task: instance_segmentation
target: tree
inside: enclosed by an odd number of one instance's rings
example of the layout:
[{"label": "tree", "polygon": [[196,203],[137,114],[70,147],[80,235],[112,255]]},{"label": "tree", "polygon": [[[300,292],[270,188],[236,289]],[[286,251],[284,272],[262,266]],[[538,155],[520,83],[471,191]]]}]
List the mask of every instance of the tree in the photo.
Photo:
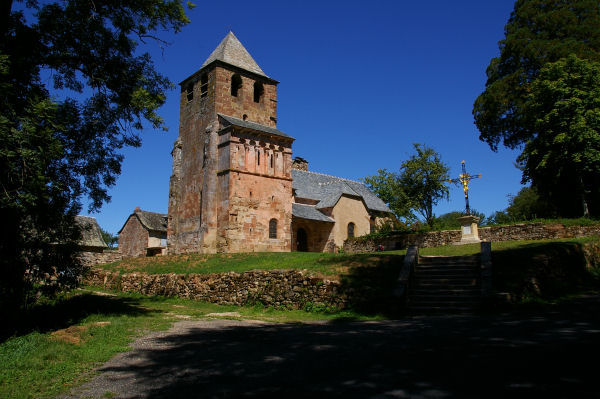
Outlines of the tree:
[{"label": "tree", "polygon": [[[461,224],[458,219],[458,218],[466,215],[465,210],[461,211],[455,211],[443,214],[439,216],[434,218],[434,228],[437,230],[457,230],[461,229]],[[471,215],[479,218],[479,224],[483,224],[485,220],[485,214],[476,211],[472,209],[470,212]]]},{"label": "tree", "polygon": [[389,172],[385,169],[379,169],[377,175],[364,177],[366,178],[361,179],[382,201],[386,203],[397,219],[408,224],[412,223],[416,219],[412,210],[412,202],[407,196],[400,182],[400,178],[399,173]]},{"label": "tree", "polygon": [[554,207],[542,199],[538,194],[535,187],[524,187],[515,195],[509,195],[509,206],[503,211],[497,211],[487,220],[491,224],[506,224],[533,220],[539,218],[543,218],[554,217],[556,213]]},{"label": "tree", "polygon": [[23,304],[36,283],[49,289],[48,276],[52,276],[56,286],[74,283],[70,277],[81,269],[74,252],[75,244],[81,235],[73,218],[81,210],[81,200],[85,195],[91,199],[90,210],[94,210],[110,199],[106,189],[113,184],[120,171],[123,146],[140,146],[139,133],[146,122],[155,128],[165,128],[156,111],[165,102],[165,90],[172,88],[172,83],[156,71],[148,54],[136,54],[137,43],[155,39],[164,44],[154,33],[157,29],[179,31],[188,21],[181,0],[109,0],[98,2],[75,0],[38,3],[34,1],[26,1],[27,20],[23,11],[14,9],[11,0],[3,2],[0,53],[0,209],[4,222],[0,234],[0,266],[4,272],[0,283],[0,301]]},{"label": "tree", "polygon": [[594,214],[600,212],[598,201],[600,197],[600,189],[597,183],[600,179],[600,63],[584,60],[572,55],[556,62],[546,64],[532,83],[524,104],[524,108],[531,119],[530,124],[537,134],[527,141],[522,153],[518,159],[523,171],[523,182],[531,181],[539,194],[545,199],[557,205],[564,216],[590,216],[590,206]]},{"label": "tree", "polygon": [[[523,183],[530,181],[544,199],[553,202],[562,216],[577,216],[589,214],[590,201],[595,202],[598,196],[590,182],[600,180],[593,160],[596,149],[593,138],[591,144],[592,149],[582,156],[582,139],[596,135],[598,131],[594,123],[594,98],[597,94],[587,84],[595,84],[592,76],[595,63],[600,61],[600,3],[596,0],[518,0],[505,29],[506,38],[499,43],[500,56],[493,59],[488,67],[486,89],[475,101],[473,112],[481,140],[486,141],[494,151],[501,141],[509,148],[524,148],[518,160],[523,170]],[[579,79],[574,76],[579,73],[587,73],[587,78]],[[544,94],[552,97],[544,100]]]},{"label": "tree", "polygon": [[449,168],[441,160],[439,154],[429,147],[419,144],[412,144],[417,153],[401,164],[401,172],[399,178],[399,182],[404,192],[411,202],[413,207],[424,219],[431,229],[434,223],[433,205],[437,205],[441,199],[448,199],[449,193],[447,182],[449,178]]},{"label": "tree", "polygon": [[480,132],[480,140],[487,142],[496,151],[501,140],[508,148],[516,148],[525,143],[538,133],[531,124],[527,109],[524,105],[530,88],[530,84],[535,80],[541,68],[548,62],[555,62],[573,53],[584,60],[600,61],[600,3],[596,0],[517,0],[505,29],[505,39],[499,42],[500,56],[492,59],[487,69],[487,79],[485,91],[475,100],[473,111],[475,122]]},{"label": "tree", "polygon": [[118,244],[118,236],[114,235],[107,231],[101,228],[101,232],[102,238],[107,245],[111,248],[115,248]]}]

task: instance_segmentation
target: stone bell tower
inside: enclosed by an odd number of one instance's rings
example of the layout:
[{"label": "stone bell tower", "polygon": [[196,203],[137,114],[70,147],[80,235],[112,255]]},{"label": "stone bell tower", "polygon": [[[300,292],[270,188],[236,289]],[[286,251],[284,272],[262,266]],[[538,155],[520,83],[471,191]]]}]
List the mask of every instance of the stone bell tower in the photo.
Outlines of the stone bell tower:
[{"label": "stone bell tower", "polygon": [[229,32],[196,73],[181,82],[179,137],[175,141],[173,151],[173,169],[170,181],[168,229],[168,253],[200,252],[204,253],[225,252],[288,251],[292,248],[290,231],[292,199],[291,170],[291,146],[294,139],[277,129],[277,82],[264,73],[233,33]]}]

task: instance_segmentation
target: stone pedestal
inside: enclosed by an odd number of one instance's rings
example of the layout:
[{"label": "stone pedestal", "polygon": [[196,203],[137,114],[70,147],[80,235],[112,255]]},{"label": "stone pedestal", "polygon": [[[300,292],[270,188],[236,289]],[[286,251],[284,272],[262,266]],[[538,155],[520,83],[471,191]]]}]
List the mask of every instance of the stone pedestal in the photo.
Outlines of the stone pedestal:
[{"label": "stone pedestal", "polygon": [[481,242],[478,233],[478,223],[480,219],[477,216],[468,215],[457,218],[461,224],[461,231],[462,233],[461,240],[458,244],[478,243]]}]

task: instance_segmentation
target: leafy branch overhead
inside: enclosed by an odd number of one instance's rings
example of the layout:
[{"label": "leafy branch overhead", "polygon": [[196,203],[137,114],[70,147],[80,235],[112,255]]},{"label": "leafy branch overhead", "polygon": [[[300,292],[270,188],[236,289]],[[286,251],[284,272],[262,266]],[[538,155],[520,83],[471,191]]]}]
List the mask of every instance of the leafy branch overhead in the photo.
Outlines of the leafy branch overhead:
[{"label": "leafy branch overhead", "polygon": [[[139,0],[91,2],[87,0],[4,2],[0,11],[2,40],[0,44],[0,120],[0,204],[2,215],[8,215],[1,233],[0,256],[3,267],[17,269],[16,276],[36,268],[45,269],[45,251],[58,251],[48,243],[69,242],[77,233],[65,233],[75,214],[80,211],[82,197],[90,198],[90,209],[97,209],[110,198],[107,190],[120,174],[123,157],[120,150],[127,146],[140,146],[140,132],[144,126],[167,129],[157,111],[165,102],[167,90],[174,87],[168,78],[157,72],[148,53],[138,53],[138,43],[154,39],[160,47],[166,43],[157,32],[166,31],[179,32],[189,21],[185,13],[186,4],[179,0]],[[13,289],[2,287],[2,296]]]}]

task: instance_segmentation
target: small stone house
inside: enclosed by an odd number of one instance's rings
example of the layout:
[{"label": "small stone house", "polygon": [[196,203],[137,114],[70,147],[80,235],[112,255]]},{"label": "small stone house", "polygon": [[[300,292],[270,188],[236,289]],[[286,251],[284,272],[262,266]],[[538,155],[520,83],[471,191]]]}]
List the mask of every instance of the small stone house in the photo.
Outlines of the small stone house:
[{"label": "small stone house", "polygon": [[119,250],[125,257],[148,256],[153,256],[165,254],[166,249],[167,229],[167,215],[158,213],[141,210],[138,206],[129,217],[119,232]]},{"label": "small stone house", "polygon": [[82,252],[90,252],[101,253],[108,248],[102,237],[101,230],[96,218],[79,215],[75,217],[75,222],[81,227],[82,237],[78,244]]},{"label": "small stone house", "polygon": [[344,241],[348,238],[361,236],[369,233],[386,220],[392,218],[392,214],[384,202],[372,193],[364,183],[308,171],[308,164],[304,159],[296,158],[293,165],[292,174],[293,199],[292,208],[292,250],[317,252],[332,251],[343,246]]}]

